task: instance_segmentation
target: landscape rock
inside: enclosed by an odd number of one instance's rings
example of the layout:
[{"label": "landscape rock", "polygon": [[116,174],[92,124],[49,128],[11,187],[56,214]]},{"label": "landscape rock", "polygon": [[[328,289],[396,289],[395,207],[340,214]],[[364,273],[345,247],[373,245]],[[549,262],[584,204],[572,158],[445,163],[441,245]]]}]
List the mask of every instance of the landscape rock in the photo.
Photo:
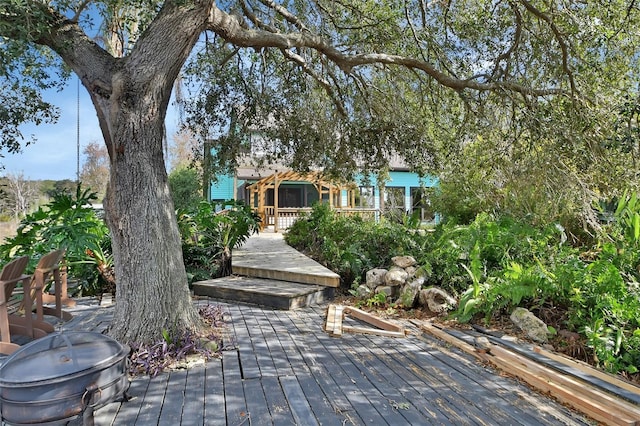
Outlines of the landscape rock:
[{"label": "landscape rock", "polygon": [[456,299],[454,298],[441,288],[435,287],[431,287],[426,289],[420,290],[419,295],[419,301],[420,305],[425,306],[432,312],[437,313],[443,313],[451,309],[457,305]]},{"label": "landscape rock", "polygon": [[539,343],[547,343],[548,337],[548,328],[546,324],[527,309],[519,307],[512,312],[510,317],[511,321],[521,330],[525,333],[527,337]]},{"label": "landscape rock", "polygon": [[404,269],[397,267],[391,267],[384,277],[384,283],[389,286],[399,286],[403,285],[406,281],[408,277],[407,273]]},{"label": "landscape rock", "polygon": [[376,294],[380,293],[384,293],[385,294],[389,297],[393,296],[394,290],[395,289],[391,286],[380,286],[376,288],[375,291]]},{"label": "landscape rock", "polygon": [[396,256],[391,259],[394,265],[400,268],[405,268],[413,266],[417,263],[415,259],[411,256]]},{"label": "landscape rock", "polygon": [[366,286],[372,290],[379,286],[384,284],[384,278],[388,271],[386,269],[378,268],[367,271],[366,276]]},{"label": "landscape rock", "polygon": [[409,280],[410,279],[414,277],[416,273],[417,268],[414,266],[410,266],[405,268],[404,268],[408,275]]},{"label": "landscape rock", "polygon": [[401,288],[399,297],[397,303],[401,305],[406,308],[410,308],[414,306],[419,292],[422,287],[424,283],[424,278],[418,278],[406,284]]},{"label": "landscape rock", "polygon": [[356,292],[356,296],[360,298],[364,298],[370,296],[372,292],[372,289],[365,285],[361,285],[357,287]]}]

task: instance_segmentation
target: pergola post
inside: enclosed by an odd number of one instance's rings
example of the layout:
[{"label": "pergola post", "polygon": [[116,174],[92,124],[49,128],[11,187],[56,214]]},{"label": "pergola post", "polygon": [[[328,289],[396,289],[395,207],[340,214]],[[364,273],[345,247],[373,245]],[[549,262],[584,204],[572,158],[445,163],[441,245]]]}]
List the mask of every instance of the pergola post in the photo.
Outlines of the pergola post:
[{"label": "pergola post", "polygon": [[279,217],[278,207],[279,203],[278,195],[279,189],[278,173],[277,171],[274,175],[274,231],[278,233],[279,227],[278,228]]}]

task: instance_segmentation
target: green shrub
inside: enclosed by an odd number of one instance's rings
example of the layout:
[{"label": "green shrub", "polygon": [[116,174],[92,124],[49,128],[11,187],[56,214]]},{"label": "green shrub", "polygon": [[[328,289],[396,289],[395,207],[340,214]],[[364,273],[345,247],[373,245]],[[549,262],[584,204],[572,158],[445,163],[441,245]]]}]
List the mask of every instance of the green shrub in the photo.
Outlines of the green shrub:
[{"label": "green shrub", "polygon": [[191,282],[209,278],[229,275],[231,271],[231,262],[232,250],[242,244],[252,234],[258,232],[260,219],[251,209],[248,205],[240,201],[229,200],[221,203],[213,202],[201,202],[193,209],[189,211],[179,210],[177,215],[179,228],[181,233],[185,266]]},{"label": "green shrub", "polygon": [[53,250],[66,248],[65,262],[69,275],[82,280],[84,294],[94,294],[101,291],[102,286],[107,284],[105,276],[112,265],[110,240],[108,229],[103,221],[92,208],[90,203],[96,199],[96,195],[77,186],[75,194],[62,191],[54,193],[51,201],[25,217],[19,224],[16,236],[8,239],[0,248],[0,256],[5,263],[15,256],[30,255],[30,267],[33,268],[41,256]]},{"label": "green shrub", "polygon": [[202,190],[202,177],[200,172],[192,168],[183,167],[173,171],[169,174],[169,184],[175,209],[185,211],[195,209],[199,203],[203,201]]},{"label": "green shrub", "polygon": [[605,227],[607,233],[601,235],[594,246],[576,248],[568,244],[568,237],[563,227],[554,223],[540,228],[509,217],[494,217],[483,212],[467,225],[457,225],[451,222],[438,225],[434,232],[423,235],[398,224],[368,222],[356,217],[342,217],[325,205],[316,205],[311,213],[297,221],[286,234],[286,241],[340,274],[345,285],[359,282],[369,268],[388,267],[392,256],[406,254],[414,256],[425,273],[425,286],[439,286],[458,297],[459,306],[452,316],[463,322],[479,319],[489,320],[509,313],[516,307],[526,307],[541,317],[554,319],[553,326],[581,333],[597,363],[608,371],[636,374],[640,361],[640,223],[640,204],[630,195],[618,204],[613,221]]},{"label": "green shrub", "polygon": [[425,237],[404,227],[403,225],[386,221],[378,223],[355,216],[339,215],[326,204],[315,204],[311,213],[300,218],[288,230],[285,236],[286,242],[293,247],[309,255],[341,276],[342,285],[347,288],[363,280],[367,270],[378,267],[388,267],[393,256],[413,253],[420,251]]}]

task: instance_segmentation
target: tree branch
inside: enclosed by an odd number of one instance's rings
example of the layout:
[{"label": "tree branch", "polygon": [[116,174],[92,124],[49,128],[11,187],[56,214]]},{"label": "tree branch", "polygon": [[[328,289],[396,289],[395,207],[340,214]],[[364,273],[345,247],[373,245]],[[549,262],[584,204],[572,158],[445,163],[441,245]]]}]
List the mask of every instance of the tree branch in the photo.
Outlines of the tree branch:
[{"label": "tree branch", "polygon": [[326,92],[329,96],[340,113],[342,115],[346,117],[348,115],[344,106],[336,94],[331,83],[316,73],[306,62],[301,56],[294,53],[287,49],[281,49],[282,54],[288,59],[298,65],[306,74],[310,76],[323,87]]},{"label": "tree branch", "polygon": [[569,66],[568,61],[569,55],[567,43],[559,28],[555,24],[552,18],[535,7],[527,0],[520,0],[524,7],[535,16],[547,23],[554,35],[561,49],[562,55],[562,67],[569,80],[572,93],[578,93],[575,83],[572,70]]},{"label": "tree branch", "polygon": [[209,29],[234,45],[242,47],[265,48],[271,47],[283,49],[289,49],[295,47],[313,49],[324,55],[348,75],[354,68],[367,65],[380,64],[401,66],[422,71],[442,85],[457,91],[468,89],[479,91],[489,91],[506,90],[518,92],[533,96],[568,95],[567,91],[557,87],[534,89],[515,82],[505,81],[481,82],[456,78],[442,72],[429,62],[400,55],[383,54],[379,53],[353,54],[343,53],[322,37],[307,32],[299,33],[275,33],[268,31],[242,28],[236,18],[214,7],[210,16]]}]

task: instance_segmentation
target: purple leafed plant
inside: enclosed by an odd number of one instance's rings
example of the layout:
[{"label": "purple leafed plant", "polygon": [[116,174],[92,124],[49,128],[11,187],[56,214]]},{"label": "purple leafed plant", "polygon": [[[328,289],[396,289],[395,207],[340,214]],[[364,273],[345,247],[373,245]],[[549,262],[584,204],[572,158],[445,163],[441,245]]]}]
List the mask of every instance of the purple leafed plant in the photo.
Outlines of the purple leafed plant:
[{"label": "purple leafed plant", "polygon": [[198,333],[190,331],[185,331],[171,335],[167,330],[163,331],[163,339],[152,344],[131,343],[130,367],[129,371],[131,375],[147,375],[154,377],[165,370],[173,367],[191,355],[199,355],[206,360],[220,355],[223,345],[222,336],[225,325],[224,320],[224,313],[221,307],[216,305],[207,305],[200,308],[199,312],[206,327]]}]

